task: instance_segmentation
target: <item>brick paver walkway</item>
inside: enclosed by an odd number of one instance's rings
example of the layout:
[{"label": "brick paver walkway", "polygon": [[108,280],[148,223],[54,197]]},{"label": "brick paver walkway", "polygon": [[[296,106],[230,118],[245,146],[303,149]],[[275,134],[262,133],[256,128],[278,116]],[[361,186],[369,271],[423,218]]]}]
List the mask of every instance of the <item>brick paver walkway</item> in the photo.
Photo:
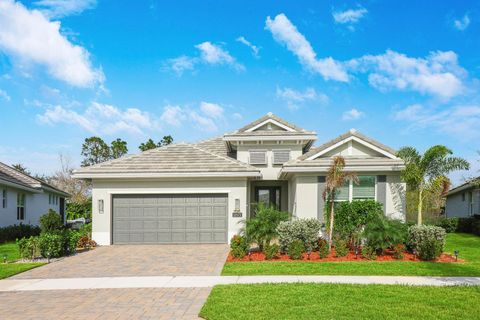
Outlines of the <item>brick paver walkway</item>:
[{"label": "brick paver walkway", "polygon": [[104,289],[37,291],[25,292],[0,292],[0,319],[100,319],[104,320],[111,319],[198,319],[197,315],[209,294],[211,288],[167,288],[157,289],[146,288],[142,289]]},{"label": "brick paver walkway", "polygon": [[99,247],[93,250],[60,260],[45,266],[33,269],[12,277],[14,279],[70,278],[91,277],[163,276],[168,275],[219,275],[229,250],[227,245],[208,244],[204,245],[122,245]]}]

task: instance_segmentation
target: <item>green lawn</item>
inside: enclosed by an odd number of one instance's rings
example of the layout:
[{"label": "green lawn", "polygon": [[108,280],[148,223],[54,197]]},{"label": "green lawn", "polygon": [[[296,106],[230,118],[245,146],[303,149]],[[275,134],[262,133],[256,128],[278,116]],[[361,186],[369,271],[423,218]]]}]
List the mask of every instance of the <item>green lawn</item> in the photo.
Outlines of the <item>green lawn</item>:
[{"label": "green lawn", "polygon": [[222,275],[398,275],[439,276],[480,276],[480,237],[473,235],[456,233],[447,235],[447,239],[446,252],[460,251],[460,258],[466,260],[464,263],[408,262],[409,261],[395,262],[372,262],[368,261],[356,262],[246,262],[238,262],[226,263],[223,268]]},{"label": "green lawn", "polygon": [[10,243],[0,244],[0,259],[2,263],[5,255],[6,257],[7,255],[7,261],[15,261],[19,259],[20,259],[20,257],[18,248],[17,244],[13,242],[14,243]]},{"label": "green lawn", "polygon": [[0,280],[31,269],[40,266],[44,265],[44,263],[10,263],[4,264],[3,261],[5,255],[7,257],[7,261],[12,262],[18,260],[20,257],[18,247],[15,243],[7,243],[3,244],[0,244]]},{"label": "green lawn", "polygon": [[416,287],[389,285],[292,284],[258,284],[254,285],[223,285],[214,287],[206,303],[200,312],[200,316],[206,319],[478,319],[478,301],[480,301],[480,287]]}]

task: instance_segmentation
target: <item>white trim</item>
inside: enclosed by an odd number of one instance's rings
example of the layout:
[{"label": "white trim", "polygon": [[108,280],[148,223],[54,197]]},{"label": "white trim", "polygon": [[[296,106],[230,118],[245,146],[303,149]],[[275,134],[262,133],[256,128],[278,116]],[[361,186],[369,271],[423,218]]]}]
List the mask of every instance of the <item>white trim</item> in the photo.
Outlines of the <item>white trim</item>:
[{"label": "white trim", "polygon": [[110,195],[121,194],[121,195],[128,194],[142,195],[140,194],[148,195],[153,195],[157,194],[161,195],[168,194],[218,194],[216,193],[228,194],[230,197],[231,189],[181,189],[175,190],[171,189],[159,191],[153,187],[151,191],[146,192],[145,190],[141,190],[137,191],[132,188],[128,190],[121,190],[109,191],[106,193]]},{"label": "white trim", "polygon": [[244,131],[247,132],[251,132],[268,123],[272,123],[288,131],[292,132],[296,132],[298,131],[294,129],[279,122],[273,119],[268,119],[264,121],[247,130]]},{"label": "white trim", "polygon": [[232,134],[230,135],[225,135],[223,139],[226,141],[303,141],[307,142],[316,140],[317,138],[315,134],[293,135],[283,135],[285,136],[279,135],[274,136],[266,135],[261,136],[253,135],[249,135],[245,136],[245,135]]},{"label": "white trim", "polygon": [[101,178],[180,178],[184,177],[191,178],[202,177],[200,178],[209,177],[262,177],[261,172],[191,172],[155,173],[136,173],[129,172],[125,173],[74,173],[71,177],[78,179]]},{"label": "white trim", "polygon": [[[389,158],[394,159],[398,159],[396,156],[391,153],[384,150],[368,142],[355,136],[348,136],[350,137],[344,139],[325,149],[313,155],[306,159],[307,160],[313,160],[326,153],[348,142],[355,141],[368,147],[369,148],[382,154]],[[350,148],[350,144],[349,147],[349,152],[351,152]]]}]

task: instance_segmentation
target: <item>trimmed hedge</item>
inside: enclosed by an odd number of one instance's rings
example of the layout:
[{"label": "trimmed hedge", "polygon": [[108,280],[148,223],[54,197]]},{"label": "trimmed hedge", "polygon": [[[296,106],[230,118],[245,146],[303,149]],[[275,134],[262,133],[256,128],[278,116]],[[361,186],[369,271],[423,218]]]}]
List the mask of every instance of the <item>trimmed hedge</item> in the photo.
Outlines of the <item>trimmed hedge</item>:
[{"label": "trimmed hedge", "polygon": [[318,241],[319,233],[321,228],[321,224],[318,219],[312,218],[308,219],[296,219],[296,220],[280,222],[276,230],[278,234],[279,238],[280,248],[284,253],[292,242],[297,240],[301,242],[306,250],[311,249],[312,251],[317,250],[318,246]]},{"label": "trimmed hedge", "polygon": [[451,217],[453,218],[444,218],[440,219],[437,223],[435,223],[436,226],[444,228],[447,233],[451,233],[457,231],[459,222],[459,218],[455,217]]},{"label": "trimmed hedge", "polygon": [[28,238],[32,236],[39,236],[41,229],[37,226],[25,224],[20,224],[18,225],[12,225],[0,228],[0,243],[11,242],[18,240],[16,239]]},{"label": "trimmed hedge", "polygon": [[472,217],[466,218],[459,218],[458,221],[457,231],[460,232],[468,233],[480,236],[480,216],[477,215]]},{"label": "trimmed hedge", "polygon": [[418,256],[423,260],[434,260],[440,256],[443,251],[445,243],[446,234],[445,229],[440,227],[425,225],[417,225],[409,228],[408,231],[408,241],[410,246],[417,251]]}]

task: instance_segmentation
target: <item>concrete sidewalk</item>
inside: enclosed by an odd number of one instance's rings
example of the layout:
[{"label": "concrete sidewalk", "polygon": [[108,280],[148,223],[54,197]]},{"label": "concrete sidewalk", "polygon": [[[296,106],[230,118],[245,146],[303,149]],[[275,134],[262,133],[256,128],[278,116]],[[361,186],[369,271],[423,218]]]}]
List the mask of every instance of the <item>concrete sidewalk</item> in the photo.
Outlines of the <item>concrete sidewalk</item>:
[{"label": "concrete sidewalk", "polygon": [[330,283],[353,284],[420,285],[440,286],[463,285],[480,285],[480,277],[426,277],[404,276],[147,276],[145,277],[102,277],[80,278],[40,279],[9,279],[0,281],[0,291],[6,292],[17,291],[54,290],[97,289],[134,288],[208,288],[220,284],[245,284],[268,283]]}]

